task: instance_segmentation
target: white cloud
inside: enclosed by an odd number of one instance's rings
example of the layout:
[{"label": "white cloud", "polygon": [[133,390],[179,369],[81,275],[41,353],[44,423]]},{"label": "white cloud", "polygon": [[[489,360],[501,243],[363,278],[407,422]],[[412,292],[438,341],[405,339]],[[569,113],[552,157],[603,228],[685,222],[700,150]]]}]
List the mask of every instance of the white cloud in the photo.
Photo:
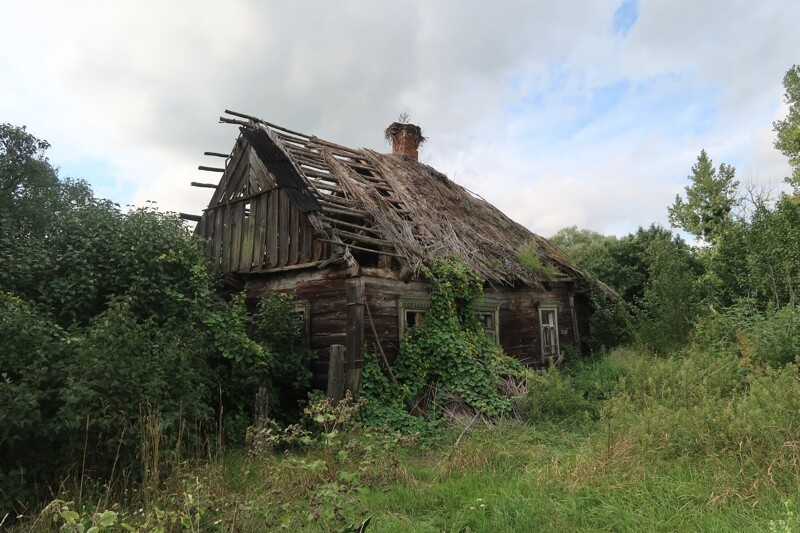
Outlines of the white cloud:
[{"label": "white cloud", "polygon": [[742,172],[764,179],[787,174],[785,160],[771,148],[770,124],[780,113],[780,80],[800,47],[800,34],[793,29],[800,5],[778,1],[640,1],[637,19],[625,38],[614,33],[613,17],[622,0],[575,4],[510,1],[492,4],[454,1],[385,3],[350,0],[335,3],[234,1],[225,3],[145,1],[16,2],[0,4],[0,120],[24,124],[54,145],[53,159],[101,160],[113,175],[95,182],[98,190],[120,190],[119,202],[155,200],[165,209],[199,212],[209,192],[190,188],[188,182],[210,179],[196,170],[206,150],[228,152],[236,135],[236,127],[216,125],[216,118],[227,107],[345,144],[384,149],[381,130],[401,112],[409,112],[430,138],[421,157],[487,198],[531,228],[546,234],[572,223],[606,232],[624,232],[665,218],[665,212],[702,147],[717,161],[736,164]]}]

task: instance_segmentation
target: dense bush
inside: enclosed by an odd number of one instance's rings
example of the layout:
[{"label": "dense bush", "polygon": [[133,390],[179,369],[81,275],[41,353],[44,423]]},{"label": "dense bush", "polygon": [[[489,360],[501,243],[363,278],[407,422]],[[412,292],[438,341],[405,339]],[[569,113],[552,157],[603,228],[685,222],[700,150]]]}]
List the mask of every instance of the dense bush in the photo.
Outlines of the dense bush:
[{"label": "dense bush", "polygon": [[624,370],[611,364],[607,359],[598,357],[593,359],[577,359],[567,362],[565,367],[552,366],[544,372],[529,375],[526,395],[517,399],[516,408],[524,420],[531,423],[572,421],[577,422],[586,418],[595,419],[599,416],[603,400],[610,398],[616,389]]},{"label": "dense bush", "polygon": [[213,447],[222,431],[229,440],[240,441],[252,419],[253,394],[263,386],[274,396],[273,409],[280,409],[279,399],[308,385],[307,353],[296,349],[297,323],[288,308],[289,297],[266,298],[253,318],[248,314],[242,296],[225,297],[207,270],[203,246],[176,216],[145,208],[125,212],[110,202],[97,200],[84,183],[61,180],[44,155],[47,145],[21,129],[3,126],[0,130],[0,334],[0,503],[3,511],[20,511],[57,491],[60,485],[89,481],[113,484],[119,479],[152,479],[160,464]]}]

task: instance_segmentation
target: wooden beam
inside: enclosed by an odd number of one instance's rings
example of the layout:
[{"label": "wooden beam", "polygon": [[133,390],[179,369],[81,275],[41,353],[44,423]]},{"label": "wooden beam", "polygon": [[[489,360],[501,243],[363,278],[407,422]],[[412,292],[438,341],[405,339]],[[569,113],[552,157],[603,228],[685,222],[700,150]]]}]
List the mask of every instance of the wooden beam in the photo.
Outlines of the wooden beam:
[{"label": "wooden beam", "polygon": [[239,125],[244,127],[253,128],[253,124],[243,121],[234,119],[230,119],[226,117],[219,117],[219,122],[222,123],[234,124]]},{"label": "wooden beam", "polygon": [[318,201],[323,207],[324,212],[336,213],[344,215],[363,217],[365,217],[369,214],[366,211],[355,208],[349,207],[342,207],[341,205],[326,201],[325,201],[324,197]]},{"label": "wooden beam", "polygon": [[191,186],[195,187],[206,188],[212,188],[216,189],[218,186],[218,184],[208,183],[195,182],[191,182]]},{"label": "wooden beam", "polygon": [[202,217],[198,215],[189,214],[185,213],[179,213],[179,217],[184,220],[188,220],[198,222],[200,221]]},{"label": "wooden beam", "polygon": [[336,219],[322,215],[320,218],[324,221],[329,223],[333,225],[335,230],[337,225],[339,225],[359,230],[368,231],[374,234],[380,235],[380,231],[376,229]]},{"label": "wooden beam", "polygon": [[355,240],[367,244],[371,244],[381,246],[393,247],[393,242],[384,239],[374,238],[340,229],[334,229],[335,233],[341,238]]},{"label": "wooden beam", "polygon": [[404,258],[404,256],[394,253],[367,248],[339,241],[334,241],[334,240],[318,238],[318,241],[332,244],[337,245],[341,247],[347,247],[358,250],[383,255],[388,255],[400,258]]},{"label": "wooden beam", "polygon": [[206,171],[223,173],[225,172],[225,168],[212,167],[204,166],[200,165],[202,166],[198,166],[198,170]]},{"label": "wooden beam", "polygon": [[226,109],[224,112],[230,115],[248,119],[263,124],[281,132],[285,132],[298,137],[305,139],[309,139],[309,136],[268,122],[264,120],[251,115],[244,114]]},{"label": "wooden beam", "polygon": [[223,153],[206,151],[205,153],[204,151],[204,155],[209,156],[213,156],[217,157],[228,158],[230,154],[225,154]]}]

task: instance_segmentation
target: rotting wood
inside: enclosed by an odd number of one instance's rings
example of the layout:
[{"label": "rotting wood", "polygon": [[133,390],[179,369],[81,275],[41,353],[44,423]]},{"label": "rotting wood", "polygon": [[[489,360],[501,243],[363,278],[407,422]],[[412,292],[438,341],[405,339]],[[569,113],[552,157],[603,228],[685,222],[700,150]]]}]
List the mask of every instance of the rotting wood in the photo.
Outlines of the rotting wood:
[{"label": "rotting wood", "polygon": [[291,204],[288,197],[283,190],[279,190],[279,204],[278,209],[279,213],[278,246],[278,266],[288,265],[289,257],[290,214]]},{"label": "rotting wood", "polygon": [[217,152],[206,151],[205,153],[204,151],[204,155],[225,158],[227,158],[231,155]]},{"label": "rotting wood", "polygon": [[268,274],[274,273],[285,272],[310,268],[316,268],[331,260],[319,260],[321,261],[316,261],[294,264],[281,267],[269,268],[265,268],[258,271],[259,273]]},{"label": "rotting wood", "polygon": [[253,261],[253,255],[254,243],[256,235],[256,214],[255,209],[256,207],[252,201],[249,205],[245,205],[245,219],[242,228],[243,233],[241,237],[242,245],[238,266],[240,272],[250,272]]},{"label": "rotting wood", "polygon": [[194,187],[207,188],[212,188],[216,189],[218,186],[218,184],[211,183],[191,182],[190,185]]},{"label": "rotting wood", "polygon": [[361,156],[361,152],[357,150],[325,140],[319,138],[315,136],[309,138],[309,144],[316,144],[348,153],[352,154],[354,156]]},{"label": "rotting wood", "polygon": [[403,256],[395,253],[383,252],[379,250],[372,249],[358,246],[343,242],[320,238],[316,240],[323,242],[339,246],[343,248],[347,247],[358,250],[378,254],[390,255],[396,257],[403,258]]},{"label": "rotting wood", "polygon": [[267,240],[267,264],[271,267],[278,267],[278,239],[279,223],[278,202],[279,190],[274,190],[269,194],[268,207]]},{"label": "rotting wood", "polygon": [[297,263],[299,260],[299,255],[300,225],[299,211],[293,206],[292,206],[290,214],[289,232],[290,238],[288,255],[289,255],[289,263]]},{"label": "rotting wood", "polygon": [[253,126],[251,123],[235,119],[232,119],[225,117],[220,116],[219,119],[219,123],[224,123],[238,125],[243,127],[252,128]]},{"label": "rotting wood", "polygon": [[312,181],[315,188],[337,193],[344,194],[344,190],[340,187],[338,185],[334,185],[324,182],[320,180],[309,180]]},{"label": "rotting wood", "polygon": [[330,345],[329,354],[328,379],[327,386],[327,397],[335,402],[339,401],[344,397],[346,367],[345,366],[345,347],[338,344]]},{"label": "rotting wood", "polygon": [[179,218],[186,220],[197,222],[198,222],[203,218],[199,215],[190,214],[181,212],[180,214],[179,212]]},{"label": "rotting wood", "polygon": [[230,271],[235,271],[238,266],[241,250],[244,225],[244,212],[245,204],[239,203],[231,207],[232,217],[231,248],[232,246],[231,252]]},{"label": "rotting wood", "polygon": [[335,226],[339,225],[358,230],[368,231],[369,232],[380,236],[380,231],[375,228],[365,226],[356,224],[351,222],[341,220],[329,217],[323,215],[320,217],[322,220],[334,225]]},{"label": "rotting wood", "polygon": [[204,171],[217,172],[221,173],[226,172],[224,168],[215,167],[211,167],[200,165],[199,167],[198,165],[198,170]]},{"label": "rotting wood", "polygon": [[275,190],[280,188],[276,186],[266,190],[259,191],[255,193],[231,199],[226,203],[208,207],[206,211],[210,211],[215,209],[219,209],[228,205],[233,205],[239,202],[245,202],[254,198],[258,197]]},{"label": "rotting wood", "polygon": [[347,239],[355,240],[367,244],[373,244],[379,246],[391,247],[392,243],[384,239],[375,238],[362,235],[341,229],[337,228],[333,230],[342,240]]},{"label": "rotting wood", "polygon": [[349,372],[356,369],[363,367],[364,322],[364,291],[365,283],[363,277],[347,278],[345,285],[346,292],[347,322],[346,370]]},{"label": "rotting wood", "polygon": [[267,237],[267,211],[268,197],[262,194],[254,199],[255,205],[257,232],[256,242],[254,244],[254,256],[253,265],[256,270],[260,270],[263,266],[266,259],[266,255],[267,245],[266,241]]},{"label": "rotting wood", "polygon": [[308,140],[309,136],[305,134],[297,132],[281,126],[276,125],[254,116],[238,112],[232,111],[227,109],[223,112],[230,115],[248,119],[252,121],[260,123],[280,132],[284,132],[302,138],[300,139]]},{"label": "rotting wood", "polygon": [[209,202],[209,208],[221,204],[225,199],[230,198],[229,188],[232,180],[231,175],[236,173],[239,164],[241,163],[243,155],[248,153],[249,149],[244,139],[240,136],[237,140],[231,155],[230,159],[226,160],[226,171],[220,179],[220,183]]},{"label": "rotting wood", "polygon": [[369,214],[365,211],[360,209],[350,207],[346,208],[332,202],[327,201],[325,195],[318,201],[322,205],[325,212],[342,214],[346,215],[355,216],[365,217]]},{"label": "rotting wood", "polygon": [[212,272],[215,274],[219,273],[221,269],[222,255],[222,247],[224,232],[224,210],[212,211],[214,218],[214,226],[213,243]]},{"label": "rotting wood", "polygon": [[323,195],[320,201],[324,202],[349,209],[358,209],[355,207],[356,203],[353,200],[338,196],[328,195]]},{"label": "rotting wood", "polygon": [[383,371],[396,387],[410,410],[414,406],[407,397],[402,392],[402,388],[400,384],[397,380],[390,366],[386,356],[379,336],[375,327],[368,301],[365,297],[364,304],[374,337],[379,350],[382,362],[381,367]]}]

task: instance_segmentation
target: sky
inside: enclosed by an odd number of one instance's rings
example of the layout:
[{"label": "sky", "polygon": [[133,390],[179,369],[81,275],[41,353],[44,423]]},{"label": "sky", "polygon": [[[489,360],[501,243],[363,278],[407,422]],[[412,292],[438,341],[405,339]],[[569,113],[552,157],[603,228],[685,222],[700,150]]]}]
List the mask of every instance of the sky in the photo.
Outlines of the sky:
[{"label": "sky", "polygon": [[735,165],[739,181],[778,187],[790,170],[785,157],[773,148],[772,122],[785,116],[782,79],[787,69],[800,61],[800,2],[793,0],[592,0],[555,2],[446,0],[231,1],[75,1],[0,0],[0,121],[20,125],[52,145],[48,155],[63,177],[86,178],[97,194],[123,205],[156,205],[159,209],[199,214],[209,200],[210,190],[190,187],[190,181],[209,181],[219,177],[196,168],[220,163],[202,152],[231,152],[238,127],[217,123],[225,108],[240,111],[292,129],[349,146],[389,151],[382,131],[404,112],[428,137],[419,158],[487,200],[530,229],[545,236],[572,225],[606,234],[622,235],[655,222],[667,226],[667,207],[688,183],[687,177],[702,148],[715,162]]}]

